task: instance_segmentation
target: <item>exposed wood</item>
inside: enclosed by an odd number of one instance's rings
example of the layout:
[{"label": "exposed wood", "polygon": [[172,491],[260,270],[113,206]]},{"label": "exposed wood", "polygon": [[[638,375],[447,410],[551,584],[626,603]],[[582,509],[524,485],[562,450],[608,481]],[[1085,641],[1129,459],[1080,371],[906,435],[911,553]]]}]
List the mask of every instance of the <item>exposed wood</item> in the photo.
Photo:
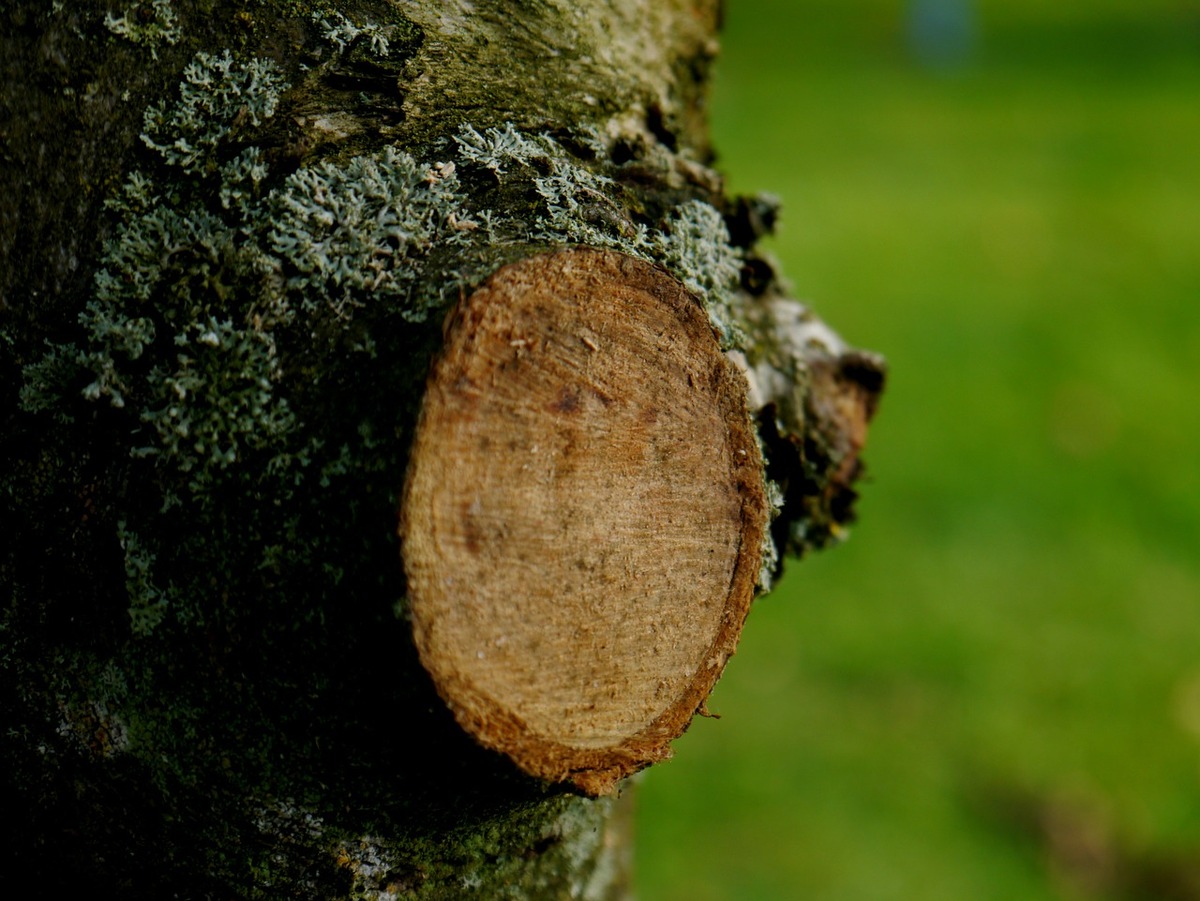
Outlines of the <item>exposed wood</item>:
[{"label": "exposed wood", "polygon": [[510,264],[459,305],[447,325],[446,345],[429,379],[403,506],[403,548],[416,641],[422,660],[461,724],[486,745],[509,754],[527,772],[596,793],[607,792],[619,778],[663,757],[707,696],[733,651],[754,591],[767,519],[762,463],[745,403],[746,379],[725,359],[700,304],[663,270],[616,252],[570,250]]}]

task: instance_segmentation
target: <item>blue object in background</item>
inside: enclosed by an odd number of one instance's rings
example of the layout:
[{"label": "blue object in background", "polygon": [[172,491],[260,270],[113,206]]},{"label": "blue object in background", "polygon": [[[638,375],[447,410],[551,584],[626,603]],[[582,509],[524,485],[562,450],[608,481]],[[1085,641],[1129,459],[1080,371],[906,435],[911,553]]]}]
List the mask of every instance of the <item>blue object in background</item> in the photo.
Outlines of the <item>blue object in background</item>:
[{"label": "blue object in background", "polygon": [[970,60],[974,53],[977,40],[977,19],[973,0],[910,0],[908,7],[907,35],[910,53],[919,62],[927,66],[940,68],[960,65]]}]

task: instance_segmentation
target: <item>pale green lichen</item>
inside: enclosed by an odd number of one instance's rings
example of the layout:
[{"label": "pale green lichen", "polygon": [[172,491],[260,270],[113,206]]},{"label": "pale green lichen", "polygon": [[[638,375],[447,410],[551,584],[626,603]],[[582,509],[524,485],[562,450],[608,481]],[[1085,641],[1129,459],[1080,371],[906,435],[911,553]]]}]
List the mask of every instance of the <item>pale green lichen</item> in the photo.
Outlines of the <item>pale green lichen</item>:
[{"label": "pale green lichen", "polygon": [[125,8],[120,16],[106,12],[105,26],[112,33],[140,45],[147,45],[153,58],[157,59],[157,44],[162,43],[173,45],[180,41],[181,33],[177,14],[170,0],[148,0]]},{"label": "pale green lichen", "polygon": [[[108,244],[95,280],[95,294],[80,318],[89,340],[76,359],[93,377],[82,393],[89,401],[105,398],[118,409],[134,398],[141,421],[150,425],[157,440],[134,448],[139,456],[161,455],[200,485],[210,481],[211,470],[233,464],[243,449],[264,449],[293,425],[287,402],[273,391],[281,373],[273,330],[291,316],[287,306],[268,296],[247,304],[235,302],[239,281],[261,273],[261,260],[254,247],[244,242],[244,230],[193,200],[174,205],[156,193],[149,178],[134,172],[112,209],[121,217],[121,226]],[[154,343],[160,344],[150,369],[137,363]],[[246,194],[243,181],[226,182],[228,197]]]},{"label": "pale green lichen", "polygon": [[[537,214],[522,224],[530,241],[573,244],[616,249],[664,266],[702,301],[725,347],[736,346],[744,339],[735,324],[735,305],[741,269],[741,252],[730,244],[730,236],[721,213],[707,201],[695,198],[682,202],[660,220],[649,224],[634,217],[612,172],[597,171],[601,164],[589,166],[548,135],[527,135],[510,125],[478,131],[466,125],[453,138],[464,161],[486,168],[501,183],[528,180],[543,203]],[[579,140],[589,152],[599,155],[605,148],[595,133],[584,131]]]},{"label": "pale green lichen", "polygon": [[[152,374],[159,387],[159,397],[143,411],[141,419],[154,427],[158,443],[140,450],[147,454],[164,454],[182,472],[197,472],[196,488],[204,485],[202,474],[211,469],[233,465],[246,450],[266,450],[293,428],[295,420],[285,400],[276,395],[274,386],[281,376],[274,336],[267,330],[212,317],[188,323],[173,339],[180,352],[175,355],[175,368],[157,370]],[[191,403],[193,396],[222,398],[220,406]]]},{"label": "pale green lichen", "polygon": [[51,345],[41,359],[26,366],[23,373],[24,377],[19,396],[21,406],[25,411],[47,414],[60,424],[70,423],[74,418],[70,407],[63,402],[65,387],[79,371],[79,351],[72,346]]},{"label": "pale green lichen", "polygon": [[276,65],[268,59],[236,60],[228,50],[217,56],[201,52],[185,67],[177,99],[170,103],[164,101],[147,109],[144,115],[142,139],[145,144],[159,153],[164,161],[193,173],[204,171],[216,147],[237,127],[257,127],[274,114],[280,97],[286,85]]},{"label": "pale green lichen", "polygon": [[679,278],[688,289],[705,300],[709,314],[721,335],[723,343],[729,346],[742,343],[742,338],[736,325],[735,298],[740,276],[741,256],[730,244],[728,230],[720,213],[712,205],[692,199],[676,209],[666,230],[654,239],[655,257]]},{"label": "pale green lichen", "polygon": [[534,177],[533,182],[538,194],[545,202],[546,217],[541,226],[533,231],[534,236],[543,240],[562,241],[595,247],[611,247],[644,256],[652,254],[654,247],[648,228],[643,224],[634,224],[614,198],[615,184],[611,178],[591,171],[568,158],[556,147],[557,155],[549,158],[550,174]]},{"label": "pale green lichen", "polygon": [[[106,399],[117,409],[134,402],[140,420],[152,428],[132,450],[137,456],[160,456],[189,477],[195,489],[210,484],[213,471],[232,465],[245,450],[267,449],[294,424],[286,401],[273,390],[281,374],[274,331],[292,316],[283,298],[264,291],[246,298],[246,282],[261,282],[270,274],[260,252],[247,235],[262,230],[255,200],[267,172],[260,150],[249,147],[219,169],[221,211],[208,209],[201,179],[214,164],[214,151],[231,132],[235,118],[253,126],[272,116],[285,85],[271,63],[257,60],[237,61],[227,52],[221,55],[199,54],[185,69],[177,100],[154,105],[146,112],[144,141],[166,164],[179,167],[187,177],[169,190],[160,190],[151,177],[135,170],[107,206],[120,223],[103,252],[92,295],[79,319],[88,339],[82,348],[58,347],[28,371],[22,397],[26,409],[45,409],[55,384],[70,379],[69,361],[92,375],[82,394],[88,400]],[[149,368],[140,361],[155,344],[158,349]]]},{"label": "pale green lichen", "polygon": [[261,195],[261,189],[269,171],[260,148],[251,146],[247,148],[240,154],[219,169],[220,184],[218,198],[223,209],[238,212],[247,222],[252,216],[252,205]]},{"label": "pale green lichen", "polygon": [[387,57],[390,50],[390,34],[392,29],[370,21],[365,21],[361,24],[356,23],[341,12],[336,11],[329,15],[319,12],[314,13],[312,18],[322,29],[322,37],[337,49],[339,53],[344,52],[361,41],[365,42],[373,54],[379,57]]},{"label": "pale green lichen", "polygon": [[465,161],[484,167],[497,176],[504,175],[506,163],[514,162],[521,166],[528,166],[532,160],[545,158],[554,153],[555,147],[547,137],[527,135],[519,131],[511,123],[502,128],[487,128],[481,133],[469,124],[463,126],[454,137],[459,153]]},{"label": "pale green lichen", "polygon": [[[765,593],[770,591],[780,563],[780,551],[769,528],[764,531],[761,554],[761,563],[756,586],[759,592]],[[784,494],[780,485],[774,479],[764,478],[769,515],[768,522],[774,522],[781,512],[784,504]],[[765,457],[765,450],[760,439],[758,439],[760,451]]]},{"label": "pale green lichen", "polygon": [[341,167],[327,162],[296,171],[272,197],[269,234],[271,251],[295,272],[286,283],[309,313],[328,302],[340,315],[370,297],[374,303],[394,302],[403,318],[423,320],[435,298],[421,291],[423,271],[421,260],[435,243],[464,243],[467,233],[456,213],[464,203],[453,166],[420,164],[409,155],[388,146],[379,154],[353,158]]}]

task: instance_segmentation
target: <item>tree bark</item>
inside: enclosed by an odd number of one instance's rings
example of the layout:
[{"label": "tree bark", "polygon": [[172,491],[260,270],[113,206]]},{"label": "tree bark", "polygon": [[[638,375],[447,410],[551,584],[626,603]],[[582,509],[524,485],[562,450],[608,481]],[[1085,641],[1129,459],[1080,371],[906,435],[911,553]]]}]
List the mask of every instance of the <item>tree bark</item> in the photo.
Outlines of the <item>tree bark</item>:
[{"label": "tree bark", "polygon": [[[619,779],[667,755],[731,655],[751,598],[778,573],[780,556],[825,545],[850,521],[860,452],[884,377],[879,358],[853,350],[786,294],[754,244],[775,219],[769,198],[726,198],[709,162],[704,102],[719,5],[715,0],[502,3],[435,0],[143,0],[124,4],[14,0],[0,15],[0,598],[4,882],[150,898],[619,898],[627,895],[629,798]],[[530,468],[543,434],[556,459]]]}]

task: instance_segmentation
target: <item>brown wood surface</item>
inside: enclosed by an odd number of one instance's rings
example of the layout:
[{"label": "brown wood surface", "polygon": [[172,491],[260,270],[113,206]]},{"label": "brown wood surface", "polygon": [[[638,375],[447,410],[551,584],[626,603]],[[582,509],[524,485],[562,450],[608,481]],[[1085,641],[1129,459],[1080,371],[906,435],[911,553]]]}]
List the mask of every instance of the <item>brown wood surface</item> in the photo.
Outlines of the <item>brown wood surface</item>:
[{"label": "brown wood surface", "polygon": [[400,514],[403,551],[415,635],[422,662],[464,728],[532,774],[601,794],[622,777],[663,757],[712,689],[735,645],[755,589],[767,519],[761,460],[746,407],[744,377],[725,359],[700,304],[665,271],[617,252],[576,249],[535,257],[507,266],[460,304],[447,321],[445,349],[432,367]]}]

